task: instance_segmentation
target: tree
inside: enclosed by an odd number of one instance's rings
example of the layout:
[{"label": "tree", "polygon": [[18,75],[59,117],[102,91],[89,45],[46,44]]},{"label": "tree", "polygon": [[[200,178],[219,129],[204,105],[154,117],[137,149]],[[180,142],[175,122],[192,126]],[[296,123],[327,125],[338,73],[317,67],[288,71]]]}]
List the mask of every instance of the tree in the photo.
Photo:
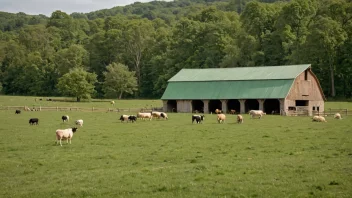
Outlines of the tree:
[{"label": "tree", "polygon": [[83,68],[75,68],[71,70],[70,71],[70,72],[62,76],[59,80],[57,87],[62,94],[70,96],[73,96],[77,98],[77,102],[80,102],[81,98],[85,98],[90,99],[92,94],[96,91],[94,90],[95,86],[94,85],[97,81],[97,75],[94,73],[90,73],[83,70]]},{"label": "tree", "polygon": [[311,61],[316,61],[319,66],[319,63],[321,67],[327,66],[328,67],[324,70],[329,72],[330,86],[330,95],[334,98],[336,94],[335,89],[335,80],[336,62],[338,54],[339,49],[344,43],[347,38],[346,32],[342,29],[341,24],[333,20],[329,17],[325,17],[319,16],[317,20],[314,23],[311,28],[311,34],[307,36],[307,41],[305,44],[305,50],[301,53],[305,53],[305,57]]},{"label": "tree", "polygon": [[133,94],[133,92],[138,90],[137,89],[137,80],[135,76],[135,72],[133,71],[129,71],[128,67],[122,64],[118,63],[112,63],[106,67],[107,71],[103,72],[105,79],[103,87],[104,92],[106,97],[116,97],[118,94],[118,98],[121,99],[124,92],[125,93]]}]

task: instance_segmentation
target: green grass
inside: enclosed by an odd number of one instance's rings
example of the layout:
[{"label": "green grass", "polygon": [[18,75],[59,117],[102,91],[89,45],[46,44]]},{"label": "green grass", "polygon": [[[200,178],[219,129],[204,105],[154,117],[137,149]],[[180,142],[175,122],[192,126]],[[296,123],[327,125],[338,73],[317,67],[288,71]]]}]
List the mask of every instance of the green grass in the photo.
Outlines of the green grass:
[{"label": "green grass", "polygon": [[[335,120],[331,117],[327,117],[327,123],[312,123],[310,117],[285,117],[268,115],[261,119],[249,119],[248,115],[244,115],[244,124],[235,124],[235,115],[228,115],[225,124],[216,124],[216,115],[207,115],[204,124],[191,124],[191,114],[169,114],[169,120],[137,121],[137,123],[119,123],[119,113],[97,113],[44,111],[40,112],[23,112],[19,115],[15,115],[14,111],[0,111],[0,132],[3,136],[0,140],[0,197],[146,197],[352,197],[352,141],[351,116],[340,120]],[[62,147],[55,145],[55,129],[73,127],[73,121],[80,118],[84,119],[84,124],[74,136],[70,146],[64,141]],[[28,121],[30,117],[38,117],[40,121],[38,126],[29,126]],[[63,124],[61,118],[65,114],[70,115],[70,122]]]}]

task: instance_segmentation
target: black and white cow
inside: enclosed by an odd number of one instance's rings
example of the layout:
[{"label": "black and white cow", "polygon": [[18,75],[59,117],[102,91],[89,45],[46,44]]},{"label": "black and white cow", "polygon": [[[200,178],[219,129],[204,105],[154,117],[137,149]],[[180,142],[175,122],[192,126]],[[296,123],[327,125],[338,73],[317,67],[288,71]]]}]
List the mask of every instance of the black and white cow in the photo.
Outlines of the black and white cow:
[{"label": "black and white cow", "polygon": [[29,124],[32,125],[36,124],[37,126],[39,123],[39,119],[37,118],[32,118],[29,120]]},{"label": "black and white cow", "polygon": [[192,124],[193,124],[195,120],[197,124],[201,123],[204,119],[205,121],[205,116],[203,115],[192,115]]},{"label": "black and white cow", "polygon": [[21,110],[17,110],[16,109],[15,114],[20,114],[21,112]]}]

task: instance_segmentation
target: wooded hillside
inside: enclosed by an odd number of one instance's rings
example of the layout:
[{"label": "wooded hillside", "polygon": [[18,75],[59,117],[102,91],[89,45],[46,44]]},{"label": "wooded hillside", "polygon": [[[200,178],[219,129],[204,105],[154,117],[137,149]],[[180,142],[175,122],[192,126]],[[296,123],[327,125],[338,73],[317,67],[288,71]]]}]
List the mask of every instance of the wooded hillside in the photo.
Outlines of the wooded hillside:
[{"label": "wooded hillside", "polygon": [[[167,80],[183,68],[209,68],[224,67],[269,66],[295,64],[312,64],[313,71],[319,79],[326,96],[348,98],[352,97],[352,4],[350,0],[300,0],[286,1],[264,0],[260,1],[242,0],[177,0],[171,2],[155,1],[147,3],[139,3],[87,13],[73,13],[69,15],[64,12],[56,11],[49,17],[42,15],[33,16],[22,13],[15,14],[0,12],[0,92],[5,94],[47,96],[69,95],[82,98],[97,97],[109,97],[160,98],[167,84]],[[71,86],[84,81],[80,86],[86,93],[77,91]],[[127,82],[117,86],[111,86],[115,82]]]}]

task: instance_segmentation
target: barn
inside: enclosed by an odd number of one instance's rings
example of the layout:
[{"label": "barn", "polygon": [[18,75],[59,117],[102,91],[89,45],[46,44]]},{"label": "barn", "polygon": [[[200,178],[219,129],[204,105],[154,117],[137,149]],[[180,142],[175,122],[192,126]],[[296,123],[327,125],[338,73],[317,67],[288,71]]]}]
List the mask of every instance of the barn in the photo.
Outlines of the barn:
[{"label": "barn", "polygon": [[246,113],[251,110],[262,110],[268,114],[275,114],[288,115],[292,112],[306,112],[311,115],[315,112],[320,112],[324,111],[324,101],[326,100],[318,80],[312,71],[310,63],[300,65],[274,66],[247,67],[227,68],[191,69],[183,69],[170,79],[169,78],[167,87],[162,97],[164,111],[169,112],[196,112],[213,113],[217,108],[227,113],[231,110],[242,113]]}]

